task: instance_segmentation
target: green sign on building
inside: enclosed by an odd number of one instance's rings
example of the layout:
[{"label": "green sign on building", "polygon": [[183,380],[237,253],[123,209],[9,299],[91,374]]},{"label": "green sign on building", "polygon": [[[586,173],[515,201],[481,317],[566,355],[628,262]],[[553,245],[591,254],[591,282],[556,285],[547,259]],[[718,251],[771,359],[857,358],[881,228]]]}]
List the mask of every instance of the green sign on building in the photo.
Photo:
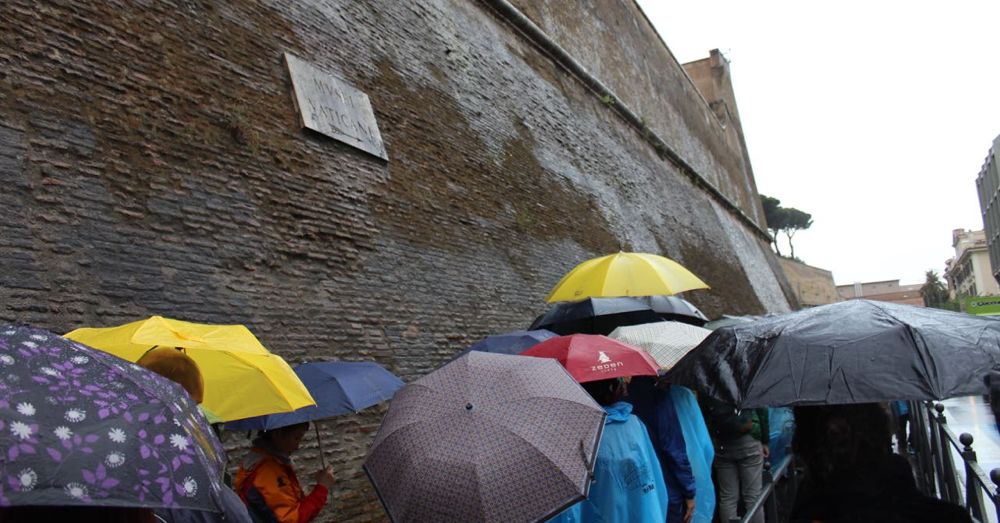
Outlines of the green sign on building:
[{"label": "green sign on building", "polygon": [[996,296],[990,297],[982,297],[970,296],[965,298],[965,312],[975,315],[1000,315],[1000,297]]}]

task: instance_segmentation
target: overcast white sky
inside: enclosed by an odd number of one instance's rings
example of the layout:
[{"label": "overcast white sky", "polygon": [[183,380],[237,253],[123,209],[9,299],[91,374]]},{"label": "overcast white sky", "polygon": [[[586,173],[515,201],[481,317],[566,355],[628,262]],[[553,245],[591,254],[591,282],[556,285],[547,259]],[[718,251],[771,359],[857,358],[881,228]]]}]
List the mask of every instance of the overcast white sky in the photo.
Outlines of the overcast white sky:
[{"label": "overcast white sky", "polygon": [[759,191],[813,215],[814,225],[794,238],[795,254],[806,263],[832,271],[837,284],[899,278],[903,284],[922,282],[928,268],[943,273],[945,260],[955,254],[950,242],[952,228],[983,229],[975,181],[993,140],[1000,130],[1000,1],[905,2],[896,0],[819,2],[785,1],[637,0],[680,63],[707,57],[710,49],[718,48],[729,58],[738,105]]}]

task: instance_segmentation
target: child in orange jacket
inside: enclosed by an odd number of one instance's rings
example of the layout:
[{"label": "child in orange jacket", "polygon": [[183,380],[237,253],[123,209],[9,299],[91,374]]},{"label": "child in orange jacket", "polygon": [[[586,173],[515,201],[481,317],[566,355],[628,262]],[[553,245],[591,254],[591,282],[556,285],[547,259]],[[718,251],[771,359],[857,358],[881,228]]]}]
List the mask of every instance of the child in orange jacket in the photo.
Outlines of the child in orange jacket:
[{"label": "child in orange jacket", "polygon": [[247,505],[254,520],[283,523],[307,523],[316,517],[327,502],[328,493],[334,482],[331,466],[318,471],[315,476],[315,485],[308,495],[304,494],[290,461],[290,454],[297,450],[309,424],[303,423],[263,432],[253,441],[253,447],[241,464],[235,480],[236,491]]}]

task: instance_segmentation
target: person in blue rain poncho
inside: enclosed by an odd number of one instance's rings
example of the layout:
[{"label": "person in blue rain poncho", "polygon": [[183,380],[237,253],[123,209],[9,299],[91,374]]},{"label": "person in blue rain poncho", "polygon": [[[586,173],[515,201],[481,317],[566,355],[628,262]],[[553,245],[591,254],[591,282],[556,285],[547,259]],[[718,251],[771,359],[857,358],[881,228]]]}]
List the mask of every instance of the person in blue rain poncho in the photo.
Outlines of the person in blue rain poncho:
[{"label": "person in blue rain poncho", "polygon": [[669,498],[667,523],[687,523],[694,514],[696,491],[696,482],[688,456],[684,436],[668,386],[658,386],[658,378],[646,376],[637,376],[632,379],[628,386],[629,393],[625,400],[633,406],[633,413],[642,421],[648,432],[662,470]]},{"label": "person in blue rain poncho", "polygon": [[665,523],[668,500],[666,487],[658,460],[646,429],[636,416],[631,414],[632,406],[620,400],[624,393],[624,385],[621,379],[613,379],[581,384],[607,412],[603,434],[597,454],[593,481],[587,498],[554,517],[551,521],[560,523],[581,522],[608,522]]},{"label": "person in blue rain poncho", "polygon": [[631,379],[626,400],[633,405],[633,413],[645,424],[660,463],[669,497],[667,523],[710,523],[714,514],[715,504],[715,492],[711,477],[711,465],[713,461],[714,451],[702,414],[693,393],[684,387],[670,386],[665,379],[642,376]]}]

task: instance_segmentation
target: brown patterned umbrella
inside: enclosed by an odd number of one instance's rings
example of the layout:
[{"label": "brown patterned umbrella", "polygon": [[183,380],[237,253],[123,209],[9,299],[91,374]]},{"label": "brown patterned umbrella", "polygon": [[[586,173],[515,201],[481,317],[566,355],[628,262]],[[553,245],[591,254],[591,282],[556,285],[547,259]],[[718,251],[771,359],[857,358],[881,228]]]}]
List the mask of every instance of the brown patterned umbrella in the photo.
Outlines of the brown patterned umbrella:
[{"label": "brown patterned umbrella", "polygon": [[553,359],[523,357],[472,351],[397,391],[363,465],[392,521],[446,521],[525,522],[545,520],[586,496],[606,413]]}]

